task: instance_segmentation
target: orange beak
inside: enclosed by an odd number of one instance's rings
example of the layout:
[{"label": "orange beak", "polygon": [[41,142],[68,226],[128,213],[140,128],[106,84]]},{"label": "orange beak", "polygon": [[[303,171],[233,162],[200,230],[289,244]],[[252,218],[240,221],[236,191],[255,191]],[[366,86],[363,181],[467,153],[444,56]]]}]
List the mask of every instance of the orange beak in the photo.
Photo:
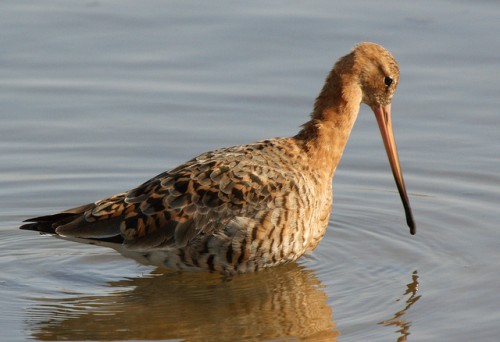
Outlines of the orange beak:
[{"label": "orange beak", "polygon": [[410,229],[410,233],[413,235],[417,232],[409,202],[401,169],[397,152],[391,121],[391,104],[387,104],[389,105],[376,107],[376,106],[371,107],[375,115],[381,133],[392,171],[405,211],[407,223]]}]

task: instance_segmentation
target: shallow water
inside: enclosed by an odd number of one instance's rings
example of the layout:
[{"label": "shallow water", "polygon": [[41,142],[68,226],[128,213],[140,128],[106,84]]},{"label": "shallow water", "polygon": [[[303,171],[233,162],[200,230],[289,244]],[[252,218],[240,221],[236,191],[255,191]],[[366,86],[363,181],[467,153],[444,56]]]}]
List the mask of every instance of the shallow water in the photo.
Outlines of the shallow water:
[{"label": "shallow water", "polygon": [[[166,339],[191,341],[238,340],[445,341],[495,341],[500,333],[500,301],[500,217],[499,98],[500,42],[494,35],[500,28],[500,4],[490,1],[422,1],[418,2],[322,1],[311,3],[258,2],[246,3],[220,2],[215,6],[202,1],[54,1],[48,2],[26,1],[0,3],[0,314],[0,340],[131,340]],[[393,103],[393,121],[399,153],[417,225],[417,236],[410,236],[375,121],[367,107],[361,111],[335,177],[333,213],[329,230],[317,250],[297,263],[253,274],[224,279],[214,275],[175,273],[139,265],[103,248],[77,244],[18,230],[21,220],[90,202],[127,189],[206,150],[277,136],[291,136],[306,119],[313,101],[334,61],[359,41],[376,41],[391,50],[400,63],[402,79]]]}]

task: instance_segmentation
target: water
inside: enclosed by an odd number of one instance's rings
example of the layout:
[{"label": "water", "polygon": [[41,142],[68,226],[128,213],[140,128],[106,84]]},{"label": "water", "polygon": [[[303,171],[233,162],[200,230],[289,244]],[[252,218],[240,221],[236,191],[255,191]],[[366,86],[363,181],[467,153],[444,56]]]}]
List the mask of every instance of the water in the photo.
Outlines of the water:
[{"label": "water", "polygon": [[[0,9],[0,340],[131,340],[164,339],[194,341],[235,340],[448,341],[495,341],[499,335],[500,225],[499,91],[500,41],[494,37],[500,28],[500,4],[492,1],[442,1],[398,2],[388,1],[320,1],[312,3],[266,2],[237,3],[226,1],[210,4],[199,1],[49,1],[1,2]],[[394,130],[418,230],[416,236],[410,236],[372,113],[363,107],[334,180],[334,207],[329,230],[317,250],[297,263],[227,280],[214,275],[174,273],[139,265],[106,249],[76,244],[16,229],[22,220],[86,203],[127,189],[206,150],[277,136],[291,136],[306,119],[313,101],[334,61],[359,41],[375,41],[389,48],[400,62],[402,79],[393,104]]]}]

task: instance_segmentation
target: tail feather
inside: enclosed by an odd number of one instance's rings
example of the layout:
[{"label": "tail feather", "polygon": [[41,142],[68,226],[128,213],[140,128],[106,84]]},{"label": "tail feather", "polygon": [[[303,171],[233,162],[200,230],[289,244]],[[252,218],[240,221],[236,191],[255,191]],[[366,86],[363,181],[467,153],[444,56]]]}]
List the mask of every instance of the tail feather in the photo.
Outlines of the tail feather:
[{"label": "tail feather", "polygon": [[53,227],[51,222],[30,222],[32,223],[25,224],[19,227],[19,228],[23,230],[27,230],[38,231],[42,233],[53,234],[55,234],[55,230]]},{"label": "tail feather", "polygon": [[[51,234],[63,237],[62,238],[71,240],[75,238],[82,242],[94,244],[105,243],[111,243],[110,248],[114,244],[120,244],[124,241],[119,232],[119,219],[117,218],[100,222],[95,222],[83,224],[78,224],[82,221],[84,212],[95,205],[90,204],[75,208],[56,214],[30,218],[22,222],[29,222],[19,227],[21,230],[28,230],[37,231],[44,234]],[[101,232],[101,236],[87,236],[86,231],[88,228]]]},{"label": "tail feather", "polygon": [[27,219],[22,222],[29,222],[19,227],[19,228],[23,230],[29,230],[38,231],[42,233],[56,234],[55,229],[59,226],[69,222],[75,219],[87,210],[95,206],[93,203],[78,207],[67,210],[66,211],[50,215],[41,216]]}]

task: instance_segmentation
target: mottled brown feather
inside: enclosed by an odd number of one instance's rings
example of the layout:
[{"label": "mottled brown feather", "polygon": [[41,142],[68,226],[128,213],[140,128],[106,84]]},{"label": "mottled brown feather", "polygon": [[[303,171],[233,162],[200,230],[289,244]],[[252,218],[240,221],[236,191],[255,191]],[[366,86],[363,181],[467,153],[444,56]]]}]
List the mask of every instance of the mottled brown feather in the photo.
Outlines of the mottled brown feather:
[{"label": "mottled brown feather", "polygon": [[[399,78],[397,63],[385,49],[373,43],[363,43],[336,63],[315,103],[312,118],[295,137],[270,139],[247,145],[229,147],[207,152],[171,170],[165,172],[129,191],[80,207],[57,214],[26,220],[33,223],[21,227],[57,234],[67,239],[102,241],[127,256],[133,257],[142,262],[178,269],[198,269],[229,274],[251,271],[292,261],[316,247],[326,231],[332,203],[331,181],[362,101],[368,104],[389,102]],[[395,84],[390,94],[381,88],[374,76],[385,72],[395,76]]]}]

